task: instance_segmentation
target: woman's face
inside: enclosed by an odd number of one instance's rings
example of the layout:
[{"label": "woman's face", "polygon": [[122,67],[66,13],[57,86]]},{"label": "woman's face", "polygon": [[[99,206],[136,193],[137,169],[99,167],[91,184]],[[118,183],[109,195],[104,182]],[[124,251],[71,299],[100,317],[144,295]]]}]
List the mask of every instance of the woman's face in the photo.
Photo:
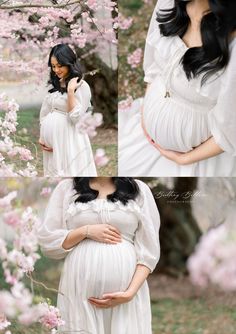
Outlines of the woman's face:
[{"label": "woman's face", "polygon": [[57,59],[53,56],[51,58],[51,65],[52,69],[59,79],[65,79],[69,74],[69,67],[67,66],[62,65],[58,63]]}]

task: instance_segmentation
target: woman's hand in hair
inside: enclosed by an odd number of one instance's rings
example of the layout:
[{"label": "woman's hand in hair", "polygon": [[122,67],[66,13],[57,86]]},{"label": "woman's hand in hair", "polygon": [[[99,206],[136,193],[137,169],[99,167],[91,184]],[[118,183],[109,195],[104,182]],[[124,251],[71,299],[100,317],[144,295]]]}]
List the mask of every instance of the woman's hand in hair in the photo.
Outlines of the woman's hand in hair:
[{"label": "woman's hand in hair", "polygon": [[73,78],[69,81],[67,89],[68,93],[70,92],[74,92],[80,85],[81,83],[80,81],[78,82],[77,83],[78,77],[74,77],[76,78]]},{"label": "woman's hand in hair", "polygon": [[120,231],[116,228],[115,227],[108,224],[98,224],[94,225],[88,225],[87,228],[87,238],[92,239],[92,240],[104,243],[112,244],[116,244],[122,241]]}]

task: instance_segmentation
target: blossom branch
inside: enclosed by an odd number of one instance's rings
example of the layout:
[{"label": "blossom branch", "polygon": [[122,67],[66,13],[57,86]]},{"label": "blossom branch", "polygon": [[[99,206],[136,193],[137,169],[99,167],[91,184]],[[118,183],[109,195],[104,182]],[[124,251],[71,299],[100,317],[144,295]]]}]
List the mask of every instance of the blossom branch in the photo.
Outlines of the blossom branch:
[{"label": "blossom branch", "polygon": [[0,4],[0,9],[7,10],[23,8],[50,8],[59,9],[67,7],[69,5],[78,4],[83,5],[81,0],[77,0],[72,2],[66,2],[68,3],[58,5],[58,4],[47,5],[37,4],[25,4],[11,5],[7,6],[3,5],[5,3],[9,1],[3,2],[3,4]]},{"label": "blossom branch", "polygon": [[38,285],[42,286],[45,290],[53,292],[60,294],[64,296],[64,294],[58,290],[56,289],[47,287],[43,282],[38,281],[33,278],[31,272],[27,272],[29,273],[26,273],[26,275],[30,280],[33,283],[37,285]]}]

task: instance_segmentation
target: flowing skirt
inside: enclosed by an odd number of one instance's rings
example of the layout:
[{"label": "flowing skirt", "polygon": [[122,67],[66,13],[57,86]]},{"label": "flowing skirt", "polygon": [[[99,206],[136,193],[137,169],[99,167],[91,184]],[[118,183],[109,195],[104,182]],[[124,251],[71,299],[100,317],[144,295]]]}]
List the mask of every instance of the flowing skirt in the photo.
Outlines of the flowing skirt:
[{"label": "flowing skirt", "polygon": [[68,119],[66,113],[52,112],[47,115],[43,120],[41,125],[40,136],[41,140],[49,147],[53,148],[53,152],[43,151],[44,176],[96,176],[97,174],[89,138],[87,134],[80,134],[73,123]]},{"label": "flowing skirt", "polygon": [[113,245],[101,243],[91,240],[86,239],[76,246],[66,257],[60,283],[59,291],[63,293],[58,295],[58,306],[66,323],[61,330],[68,331],[73,334],[77,333],[90,334],[151,334],[151,314],[149,290],[146,281],[142,286],[135,297],[130,302],[111,308],[105,309],[97,308],[88,302],[88,297],[95,297],[100,298],[105,293],[124,291],[128,288],[134,274],[136,266],[136,256],[133,244],[124,240],[119,244]]}]

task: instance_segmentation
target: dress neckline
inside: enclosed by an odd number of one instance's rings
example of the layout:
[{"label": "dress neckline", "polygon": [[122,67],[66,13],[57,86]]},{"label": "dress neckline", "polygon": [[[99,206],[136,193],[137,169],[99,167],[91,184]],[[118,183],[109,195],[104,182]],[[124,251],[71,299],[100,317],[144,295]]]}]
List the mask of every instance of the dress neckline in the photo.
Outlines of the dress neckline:
[{"label": "dress neckline", "polygon": [[96,198],[93,200],[98,200],[103,201],[101,200],[105,201],[104,200],[108,201],[108,199],[106,198]]}]

